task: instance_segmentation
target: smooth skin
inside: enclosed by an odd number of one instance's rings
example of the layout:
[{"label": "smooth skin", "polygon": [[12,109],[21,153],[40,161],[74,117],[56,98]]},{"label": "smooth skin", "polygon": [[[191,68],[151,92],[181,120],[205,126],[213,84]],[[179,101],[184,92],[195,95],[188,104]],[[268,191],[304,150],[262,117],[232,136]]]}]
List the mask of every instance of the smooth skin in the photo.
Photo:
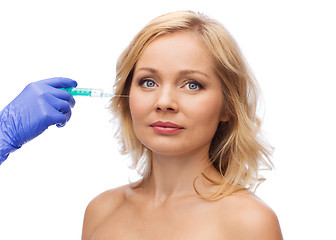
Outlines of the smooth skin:
[{"label": "smooth skin", "polygon": [[[202,44],[192,32],[185,31],[161,36],[152,42],[143,52],[136,65],[130,91],[130,107],[134,130],[139,140],[153,152],[153,171],[147,185],[133,189],[128,185],[102,193],[89,203],[85,214],[82,240],[103,240],[110,239],[127,240],[204,239],[240,239],[277,240],[282,238],[280,227],[275,213],[251,192],[244,190],[216,201],[205,200],[196,194],[193,187],[193,182],[197,177],[196,188],[204,195],[215,191],[216,187],[198,177],[204,172],[207,176],[218,180],[221,176],[211,164],[208,155],[209,147],[219,122],[228,120],[227,114],[223,110],[223,98],[220,81],[213,71],[210,57]],[[158,121],[170,122],[180,126],[181,130],[171,133],[159,133],[153,129],[152,124]]]}]

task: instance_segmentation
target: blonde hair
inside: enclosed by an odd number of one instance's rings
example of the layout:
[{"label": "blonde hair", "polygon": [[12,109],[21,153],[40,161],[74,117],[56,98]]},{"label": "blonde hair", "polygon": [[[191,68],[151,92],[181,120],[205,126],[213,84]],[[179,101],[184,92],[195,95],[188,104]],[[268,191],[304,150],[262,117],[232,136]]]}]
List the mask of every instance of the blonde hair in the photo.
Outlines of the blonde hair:
[{"label": "blonde hair", "polygon": [[[271,148],[260,136],[260,121],[256,115],[257,97],[257,89],[253,74],[249,70],[236,43],[229,33],[220,23],[201,14],[188,11],[182,11],[165,14],[153,20],[139,32],[118,59],[116,70],[116,80],[114,86],[115,95],[129,95],[134,68],[141,53],[151,42],[159,36],[180,31],[193,31],[208,50],[213,61],[214,70],[222,82],[222,86],[225,103],[225,110],[229,117],[229,121],[219,123],[210,147],[209,156],[212,164],[222,176],[222,181],[216,182],[203,174],[204,178],[213,183],[218,185],[218,191],[210,195],[205,196],[198,192],[194,185],[195,191],[201,196],[210,200],[216,200],[242,189],[248,188],[253,189],[264,180],[258,173],[261,166],[271,169],[273,165],[270,160]],[[151,151],[144,146],[137,138],[134,132],[131,117],[128,98],[116,97],[111,100],[110,108],[119,122],[120,127],[116,134],[122,144],[121,153],[132,155],[133,167],[137,169],[143,178],[136,186],[142,185],[149,179],[152,170],[151,161]]]}]

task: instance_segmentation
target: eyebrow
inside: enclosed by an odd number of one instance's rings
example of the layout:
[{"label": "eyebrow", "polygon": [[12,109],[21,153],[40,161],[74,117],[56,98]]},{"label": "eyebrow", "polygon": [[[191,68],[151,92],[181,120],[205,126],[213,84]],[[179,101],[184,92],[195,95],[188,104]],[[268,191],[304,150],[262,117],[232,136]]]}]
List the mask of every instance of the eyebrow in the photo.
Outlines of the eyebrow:
[{"label": "eyebrow", "polygon": [[[183,70],[178,73],[182,76],[188,75],[191,74],[200,74],[208,78],[210,78],[209,75],[201,71],[195,70]],[[146,67],[144,67],[137,69],[136,72],[139,71],[147,71],[154,74],[156,74],[159,72],[155,69]]]}]

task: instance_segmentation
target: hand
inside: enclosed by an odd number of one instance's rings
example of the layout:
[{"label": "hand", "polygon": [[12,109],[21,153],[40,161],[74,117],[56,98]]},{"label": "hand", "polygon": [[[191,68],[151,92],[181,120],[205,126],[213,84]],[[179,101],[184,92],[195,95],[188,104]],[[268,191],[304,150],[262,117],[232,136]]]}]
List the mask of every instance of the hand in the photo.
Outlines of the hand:
[{"label": "hand", "polygon": [[57,88],[63,88],[76,87],[77,85],[76,81],[66,78],[51,78],[44,80],[31,83],[10,103],[0,112],[0,164],[7,158],[9,153],[14,151],[19,148],[25,143],[36,137],[46,130],[49,126],[55,124],[59,127],[64,126],[71,116],[71,109],[75,104],[74,98],[66,91]]}]

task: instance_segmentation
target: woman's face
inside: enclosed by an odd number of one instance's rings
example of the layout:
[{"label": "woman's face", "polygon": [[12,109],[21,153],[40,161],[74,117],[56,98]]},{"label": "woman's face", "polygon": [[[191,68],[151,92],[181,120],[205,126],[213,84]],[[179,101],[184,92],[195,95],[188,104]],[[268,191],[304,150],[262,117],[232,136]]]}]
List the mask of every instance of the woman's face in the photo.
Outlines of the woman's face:
[{"label": "woman's face", "polygon": [[223,97],[221,84],[212,67],[210,58],[207,51],[194,33],[185,31],[164,35],[154,40],[141,54],[135,67],[131,86],[129,103],[135,134],[141,142],[155,154],[173,156],[197,153],[207,154],[213,137],[220,121],[227,121],[227,115],[223,110]]}]

